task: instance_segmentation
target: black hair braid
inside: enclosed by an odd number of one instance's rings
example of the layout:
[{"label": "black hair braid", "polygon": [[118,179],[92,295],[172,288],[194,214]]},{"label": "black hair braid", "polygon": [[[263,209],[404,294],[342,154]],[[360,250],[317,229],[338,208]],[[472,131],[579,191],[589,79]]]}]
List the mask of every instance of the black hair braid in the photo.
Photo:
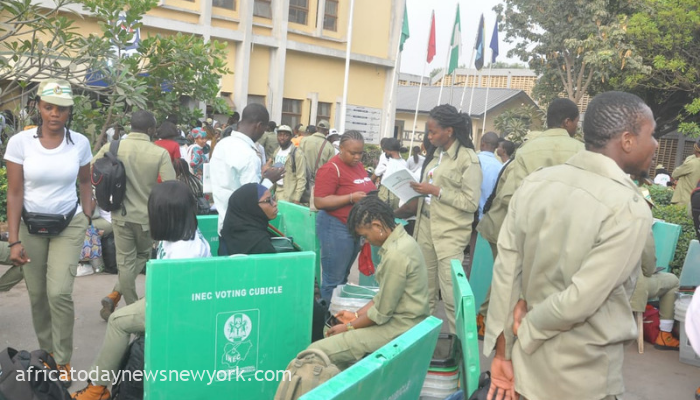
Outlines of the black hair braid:
[{"label": "black hair braid", "polygon": [[351,140],[355,140],[360,141],[364,143],[364,138],[362,134],[358,131],[356,130],[349,130],[347,131],[341,135],[340,140],[340,145],[344,144],[346,142]]},{"label": "black hair braid", "polygon": [[358,227],[370,224],[376,220],[389,229],[394,229],[396,225],[394,214],[390,206],[380,199],[375,195],[368,195],[354,205],[349,214],[347,222],[347,226],[349,231],[353,236],[357,237],[356,228]]},{"label": "black hair braid", "polygon": [[[475,147],[471,139],[472,133],[472,121],[468,114],[458,112],[454,106],[448,104],[445,104],[434,107],[430,112],[430,117],[434,120],[443,128],[452,127],[454,132],[455,138],[462,146],[475,150]],[[454,157],[456,158],[458,154],[459,149],[458,147]]]},{"label": "black hair braid", "polygon": [[[65,125],[66,131],[66,139],[69,144],[75,144],[71,137],[70,132],[70,124],[72,120],[73,108],[74,107],[70,107],[69,112],[69,117]],[[41,115],[37,105],[37,110],[38,120],[36,133],[33,138],[42,138],[42,130],[43,118],[42,120]],[[36,103],[38,106],[38,97]]]}]

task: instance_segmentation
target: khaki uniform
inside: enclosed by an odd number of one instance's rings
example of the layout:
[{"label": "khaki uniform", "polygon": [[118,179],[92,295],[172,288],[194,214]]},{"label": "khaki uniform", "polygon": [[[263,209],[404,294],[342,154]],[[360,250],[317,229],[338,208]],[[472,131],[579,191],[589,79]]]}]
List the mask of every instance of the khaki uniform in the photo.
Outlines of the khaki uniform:
[{"label": "khaki uniform", "polygon": [[[299,147],[303,153],[306,161],[308,174],[307,175],[307,179],[315,180],[317,170],[331,159],[335,155],[335,151],[333,145],[327,141],[325,136],[318,132],[304,138]],[[320,157],[318,156],[320,149],[325,144]]]},{"label": "khaki uniform", "polygon": [[267,160],[273,159],[273,156],[279,147],[279,143],[277,139],[277,135],[273,130],[272,132],[266,131],[262,137],[258,141],[259,144],[263,146]]},{"label": "khaki uniform", "polygon": [[683,164],[675,169],[672,174],[672,178],[677,180],[677,182],[671,202],[673,204],[687,205],[690,201],[691,192],[695,189],[700,179],[700,159],[694,155],[690,155],[685,160]]},{"label": "khaki uniform", "polygon": [[[491,354],[500,333],[506,337],[506,358],[512,359],[515,376],[516,391],[531,400],[568,399],[599,399],[623,394],[622,369],[625,344],[636,338],[636,327],[629,300],[640,267],[642,252],[651,229],[652,217],[648,206],[634,183],[613,160],[600,154],[584,151],[575,155],[564,165],[544,169],[530,175],[514,195],[498,241],[498,257],[494,266],[491,304],[488,311],[483,354]],[[528,310],[514,339],[512,329],[514,306],[521,297],[527,302]]]},{"label": "khaki uniform", "polygon": [[379,284],[379,291],[373,300],[374,304],[367,312],[367,317],[376,323],[377,325],[345,332],[313,343],[308,347],[322,350],[328,355],[332,362],[342,369],[347,368],[350,363],[361,359],[366,355],[375,351],[422,321],[429,315],[427,279],[426,265],[420,250],[415,241],[404,229],[402,225],[397,225],[379,250],[381,261],[377,267],[375,277]]},{"label": "khaki uniform", "polygon": [[[0,278],[0,292],[4,292],[8,291],[23,279],[23,274],[20,266],[13,266],[5,272]],[[9,242],[0,242],[0,264],[11,265]]]},{"label": "khaki uniform", "polygon": [[[117,261],[119,273],[118,282],[113,290],[122,294],[126,303],[130,304],[138,300],[135,284],[135,279],[142,270],[150,257],[152,246],[152,240],[150,236],[148,214],[148,199],[152,189],[156,184],[159,175],[163,182],[175,179],[175,173],[168,152],[164,149],[150,142],[150,137],[143,133],[133,132],[121,141],[118,151],[118,159],[124,163],[127,179],[125,196],[121,209],[111,212],[114,235]],[[93,162],[102,157],[108,151],[110,145],[106,143],[93,158]]]},{"label": "khaki uniform", "polygon": [[430,311],[434,313],[438,297],[438,287],[442,294],[450,332],[455,333],[454,301],[451,276],[451,259],[457,259],[462,263],[465,249],[470,240],[474,215],[478,211],[482,173],[477,155],[473,150],[462,146],[456,141],[446,152],[438,147],[434,157],[425,169],[422,182],[430,182],[429,173],[433,171],[432,184],[442,189],[441,198],[432,197],[429,205],[424,197],[418,201],[417,217],[414,234],[420,246],[428,268],[428,280]]},{"label": "khaki uniform", "polygon": [[[584,144],[577,140],[570,137],[566,129],[556,128],[541,132],[532,132],[534,137],[526,142],[516,153],[513,162],[509,163],[498,184],[498,189],[491,208],[478,224],[477,230],[493,247],[497,243],[502,224],[506,217],[510,200],[516,190],[527,176],[539,168],[563,164],[572,156],[585,148]],[[479,310],[480,315],[486,316],[490,299],[490,290]]]},{"label": "khaki uniform", "polygon": [[[275,193],[278,200],[282,200],[290,202],[299,202],[306,188],[307,176],[307,167],[305,158],[302,151],[292,146],[292,150],[285,163],[285,173],[283,181],[283,186],[277,185]],[[272,159],[276,156],[280,149],[278,147]]]},{"label": "khaki uniform", "polygon": [[675,295],[679,288],[679,280],[673,273],[660,272],[656,273],[656,267],[655,244],[653,234],[650,233],[645,246],[642,256],[642,267],[634,291],[630,300],[632,310],[636,312],[644,312],[648,301],[655,298],[660,298],[659,305],[659,313],[660,319],[669,320],[674,320],[674,315]]}]

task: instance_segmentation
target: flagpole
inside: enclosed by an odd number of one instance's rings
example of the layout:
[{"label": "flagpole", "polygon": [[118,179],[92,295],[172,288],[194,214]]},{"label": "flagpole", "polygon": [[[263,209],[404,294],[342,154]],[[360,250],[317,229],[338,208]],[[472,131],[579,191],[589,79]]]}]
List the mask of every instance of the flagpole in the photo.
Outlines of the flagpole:
[{"label": "flagpole", "polygon": [[[479,84],[479,82],[475,82],[475,85],[472,86],[471,94],[470,99],[470,103],[468,113],[471,118],[472,107],[474,95],[475,88],[476,84]],[[478,73],[478,77],[481,77],[481,71],[479,70],[477,70]],[[477,75],[475,75],[475,79],[477,76]]]},{"label": "flagpole", "polygon": [[341,111],[340,132],[345,132],[346,118],[347,107],[348,87],[349,74],[350,62],[350,58],[352,39],[353,21],[354,15],[354,8],[355,0],[350,0],[350,8],[348,29],[347,36],[346,56],[345,63],[345,70],[343,94]]},{"label": "flagpole", "polygon": [[422,74],[416,104],[416,108],[415,112],[410,144],[408,156],[410,158],[413,148],[416,128],[417,122],[417,118],[419,109],[421,93],[422,93],[423,81],[426,71],[427,62],[425,62],[424,65]]},{"label": "flagpole", "polygon": [[453,100],[453,94],[455,83],[456,76],[456,72],[457,68],[456,67],[452,74],[452,77],[450,89],[450,99],[449,103],[451,104]]},{"label": "flagpole", "polygon": [[[388,110],[385,127],[385,132],[393,131],[390,128],[392,117],[392,113],[394,100],[398,78],[398,71],[400,59],[400,44],[401,40],[400,39],[397,47],[395,64],[390,96],[388,104]],[[393,137],[393,133],[387,136],[386,133],[384,137]]]},{"label": "flagpole", "polygon": [[[460,103],[459,110],[461,112],[463,107],[463,103],[470,74],[469,75],[470,68],[474,61],[475,53],[475,48],[473,48],[471,57],[470,62],[468,65],[467,72],[468,70],[467,74],[464,87],[463,90]],[[472,91],[474,86],[472,84]]]},{"label": "flagpole", "polygon": [[490,63],[489,70],[489,76],[487,85],[486,98],[484,106],[484,112],[482,124],[482,136],[485,132],[486,118],[487,114],[488,104],[489,93],[491,82],[491,74],[493,63]]}]

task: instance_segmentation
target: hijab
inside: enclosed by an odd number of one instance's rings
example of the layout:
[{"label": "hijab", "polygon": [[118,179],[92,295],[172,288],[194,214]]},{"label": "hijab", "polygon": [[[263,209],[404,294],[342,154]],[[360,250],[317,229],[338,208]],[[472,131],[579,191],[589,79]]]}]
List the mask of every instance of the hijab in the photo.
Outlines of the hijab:
[{"label": "hijab", "polygon": [[238,254],[259,254],[275,252],[267,228],[269,221],[266,215],[257,203],[268,189],[257,183],[249,183],[242,186],[230,196],[221,234],[221,238],[229,255]]}]

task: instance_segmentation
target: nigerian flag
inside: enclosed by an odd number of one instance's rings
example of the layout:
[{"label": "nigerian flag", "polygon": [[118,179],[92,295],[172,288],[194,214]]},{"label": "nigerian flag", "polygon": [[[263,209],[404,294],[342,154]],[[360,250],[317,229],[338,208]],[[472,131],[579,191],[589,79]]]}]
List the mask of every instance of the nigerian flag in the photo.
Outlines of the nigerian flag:
[{"label": "nigerian flag", "polygon": [[450,56],[448,70],[448,75],[453,73],[458,66],[459,60],[461,53],[461,28],[460,17],[459,4],[457,4],[456,18],[452,33],[452,37],[450,47]]}]

